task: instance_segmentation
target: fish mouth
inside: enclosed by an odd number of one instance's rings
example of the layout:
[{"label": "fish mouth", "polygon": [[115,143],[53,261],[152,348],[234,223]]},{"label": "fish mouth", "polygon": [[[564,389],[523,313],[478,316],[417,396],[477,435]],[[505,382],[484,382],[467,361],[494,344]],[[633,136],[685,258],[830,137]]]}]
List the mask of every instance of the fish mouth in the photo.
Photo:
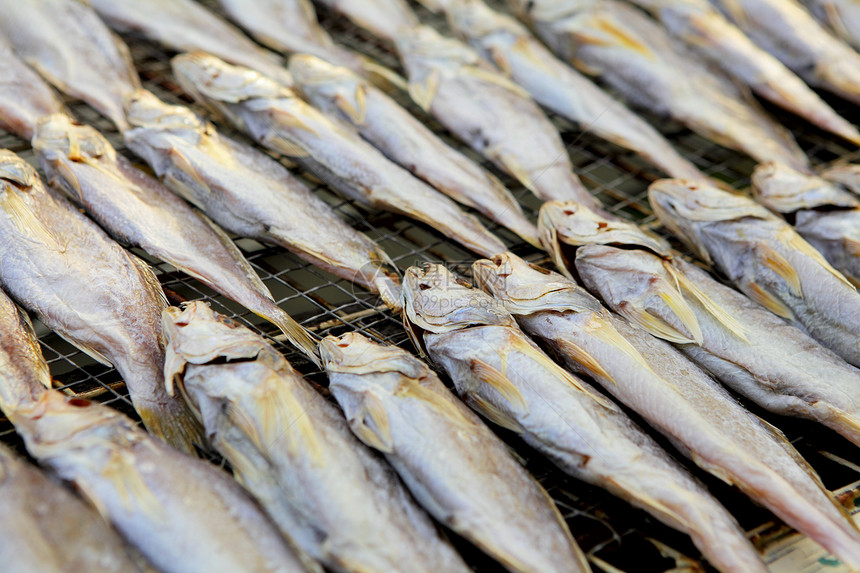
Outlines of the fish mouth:
[{"label": "fish mouth", "polygon": [[513,267],[510,256],[506,253],[496,255],[490,259],[480,259],[474,262],[471,267],[473,277],[477,286],[488,292],[494,296],[499,296],[500,293],[504,292],[505,280],[513,273]]},{"label": "fish mouth", "polygon": [[43,155],[50,160],[56,160],[58,155],[62,155],[73,161],[83,161],[85,155],[95,159],[105,156],[112,160],[116,157],[115,151],[100,134],[90,127],[77,122],[65,114],[60,113],[44,117],[38,120],[32,140],[32,146],[38,153]]}]

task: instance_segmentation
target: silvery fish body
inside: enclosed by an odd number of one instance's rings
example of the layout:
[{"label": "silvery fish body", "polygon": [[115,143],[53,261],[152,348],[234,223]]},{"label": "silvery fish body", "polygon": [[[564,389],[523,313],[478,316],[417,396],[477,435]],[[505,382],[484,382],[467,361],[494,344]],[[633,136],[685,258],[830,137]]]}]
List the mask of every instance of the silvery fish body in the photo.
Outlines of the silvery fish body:
[{"label": "silvery fish body", "polygon": [[246,259],[221,229],[155,180],[134,167],[124,157],[119,156],[107,140],[92,128],[73,123],[66,115],[58,114],[42,118],[38,123],[32,143],[51,186],[80,206],[122,245],[138,247],[183,271],[277,325],[294,345],[315,361],[316,343],[305,330],[275,303],[269,291]]},{"label": "silvery fish body", "polygon": [[42,116],[63,112],[64,107],[54,91],[38,74],[15,55],[11,49],[0,38],[0,128],[14,133],[26,140],[31,139],[36,121]]},{"label": "silvery fish body", "polygon": [[[860,534],[842,507],[824,487],[820,479],[779,431],[746,410],[718,384],[670,345],[653,337],[600,307],[596,300],[571,281],[559,275],[531,266],[514,255],[506,253],[492,260],[481,260],[472,265],[477,281],[494,294],[513,312],[526,332],[546,342],[565,362],[569,368],[588,375],[600,382],[604,389],[640,415],[669,439],[678,449],[702,468],[741,490],[785,521],[823,545],[855,569],[860,563]],[[709,550],[717,552],[721,542],[717,541]],[[751,547],[745,554],[750,557],[755,553]]]},{"label": "silvery fish body", "polygon": [[772,55],[760,48],[706,0],[633,0],[636,4],[652,13],[672,35],[731,77],[748,87],[758,95],[809,121],[821,128],[829,131],[855,144],[860,144],[860,134],[856,127],[839,115],[797,76]]},{"label": "silvery fish body", "polygon": [[141,34],[148,39],[178,52],[198,50],[209,52],[234,63],[251,67],[287,85],[291,85],[291,78],[282,65],[282,58],[258,46],[234,26],[193,0],[86,0],[112,28],[120,32]]},{"label": "silvery fish body", "polygon": [[452,547],[440,537],[433,523],[414,502],[392,469],[354,437],[341,413],[296,372],[280,354],[256,334],[213,312],[205,303],[197,302],[187,305],[184,311],[174,307],[164,312],[164,327],[169,340],[165,377],[168,384],[175,384],[198,413],[214,446],[230,461],[237,479],[255,496],[279,527],[300,548],[332,570],[342,572],[397,571],[412,572],[469,571]]},{"label": "silvery fish body", "polygon": [[541,210],[541,226],[548,248],[560,269],[567,274],[575,272],[589,290],[604,301],[607,306],[652,335],[674,343],[688,357],[734,390],[768,410],[782,415],[802,417],[821,422],[860,446],[860,370],[846,363],[836,354],[820,345],[801,330],[787,323],[736,291],[722,284],[697,267],[671,255],[668,247],[632,225],[627,225],[626,234],[609,230],[612,223],[590,215],[579,205],[547,203]]},{"label": "silvery fish body", "polygon": [[449,146],[389,96],[345,68],[334,66],[316,57],[302,54],[291,57],[289,69],[302,94],[316,107],[334,119],[353,125],[362,136],[390,159],[458,202],[473,208],[513,231],[530,243],[539,245],[536,228],[524,215],[518,202],[498,180],[459,152]]},{"label": "silvery fish body", "polygon": [[346,196],[366,205],[417,219],[477,253],[495,253],[505,248],[502,242],[485,228],[475,217],[464,212],[451,200],[388,159],[351,129],[339,121],[333,121],[298,97],[293,91],[249,69],[230,65],[212,56],[201,53],[179,55],[173,59],[174,74],[187,93],[219,114],[261,144],[296,161]]},{"label": "silvery fish body", "polygon": [[834,183],[856,195],[860,195],[860,165],[849,163],[838,163],[825,169],[820,172],[821,177],[828,181]]},{"label": "silvery fish body", "polygon": [[0,559],[5,573],[79,573],[84,571],[95,573],[128,573],[140,570],[124,549],[124,542],[98,514],[95,510],[69,491],[20,458],[5,446],[0,445]]},{"label": "silvery fish body", "polygon": [[47,389],[51,387],[51,377],[48,366],[45,361],[37,338],[29,318],[4,292],[0,289],[0,411],[6,413],[19,405],[34,401]]},{"label": "silvery fish body", "polygon": [[528,92],[536,102],[579,125],[582,131],[591,132],[615,144],[634,151],[671,176],[695,179],[706,177],[694,165],[680,155],[664,137],[640,117],[575,70],[557,58],[521,24],[510,16],[492,10],[481,0],[454,0],[445,7],[451,27],[486,59]]},{"label": "silvery fish body", "polygon": [[803,5],[815,15],[817,19],[827,25],[830,30],[856,49],[860,48],[860,4],[855,0],[802,0]]},{"label": "silvery fish body", "polygon": [[238,235],[281,246],[334,275],[353,281],[381,295],[388,304],[395,304],[398,299],[396,271],[389,257],[366,236],[356,231],[339,218],[327,204],[277,162],[249,146],[219,135],[211,124],[202,121],[187,108],[165,104],[149,93],[141,91],[130,101],[128,118],[135,127],[124,134],[126,145],[148,163],[166,186],[202,210],[223,228]]},{"label": "silvery fish body", "polygon": [[527,93],[496,70],[467,45],[455,39],[443,37],[430,27],[423,26],[404,31],[398,36],[397,46],[409,80],[409,92],[414,101],[466,144],[515,178],[542,200],[576,200],[598,205],[574,173],[571,161],[557,129]]},{"label": "silvery fish body", "polygon": [[349,19],[356,25],[366,30],[374,36],[389,43],[394,43],[397,33],[402,30],[412,28],[420,24],[418,19],[406,0],[315,0],[328,9],[341,14]]},{"label": "silvery fish body", "polygon": [[121,130],[127,127],[123,112],[123,100],[141,85],[134,68],[126,45],[115,37],[88,5],[77,0],[35,0],[23,2],[12,0],[0,0],[0,33],[20,57],[60,91],[87,102],[107,117]]},{"label": "silvery fish body", "polygon": [[855,287],[818,252],[784,221],[750,199],[709,186],[682,180],[660,180],[649,187],[650,203],[661,222],[705,261],[712,264],[748,296],[775,314],[805,329],[811,336],[855,366],[860,365],[860,296]]},{"label": "silvery fish body", "polygon": [[795,0],[710,0],[713,4],[741,29],[752,41],[773,55],[812,86],[825,89],[855,103],[860,102],[860,55],[849,46],[826,30]]},{"label": "silvery fish body", "polygon": [[142,261],[124,250],[66,200],[49,195],[33,168],[11,152],[0,150],[0,284],[18,302],[37,315],[50,328],[100,362],[114,365],[125,381],[135,408],[150,432],[174,445],[194,452],[193,443],[203,444],[199,428],[182,400],[168,395],[162,383],[164,354],[161,337],[160,314],[166,303],[162,289],[151,268]]},{"label": "silvery fish body", "polygon": [[322,340],[320,350],[330,381],[329,388],[343,410],[353,432],[367,445],[381,452],[396,470],[418,502],[439,521],[474,543],[512,572],[590,571],[586,559],[573,540],[563,519],[546,492],[510,454],[505,444],[470,410],[446,388],[434,372],[421,361],[400,348],[377,344],[354,331],[339,338],[330,336]]},{"label": "silvery fish body", "polygon": [[708,70],[706,64],[687,50],[680,49],[664,29],[639,9],[616,0],[515,0],[518,10],[554,52],[589,75],[597,76],[620,92],[632,103],[661,115],[673,117],[694,131],[719,144],[741,151],[760,161],[780,161],[799,169],[808,169],[808,160],[787,130],[776,122],[741,92],[736,85],[716,70]]},{"label": "silvery fish body", "polygon": [[10,417],[31,455],[60,478],[73,483],[107,520],[159,570],[165,573],[208,573],[245,571],[259,573],[292,573],[304,570],[285,540],[262,510],[230,476],[208,462],[192,458],[154,439],[130,419],[109,407],[66,396],[52,390],[45,393],[37,403],[13,411]]},{"label": "silvery fish body", "polygon": [[819,177],[797,172],[786,166],[777,164],[763,164],[756,169],[752,178],[752,190],[756,199],[771,210],[789,217],[796,231],[814,247],[838,270],[856,286],[860,286],[860,198]]},{"label": "silvery fish body", "polygon": [[404,323],[415,341],[453,381],[458,392],[467,404],[493,422],[520,434],[524,440],[573,476],[599,486],[645,510],[663,522],[692,536],[695,543],[723,571],[765,571],[764,567],[734,520],[714,498],[611,401],[552,361],[519,328],[502,303],[457,278],[440,265],[430,265],[423,270],[411,266],[404,278]]}]

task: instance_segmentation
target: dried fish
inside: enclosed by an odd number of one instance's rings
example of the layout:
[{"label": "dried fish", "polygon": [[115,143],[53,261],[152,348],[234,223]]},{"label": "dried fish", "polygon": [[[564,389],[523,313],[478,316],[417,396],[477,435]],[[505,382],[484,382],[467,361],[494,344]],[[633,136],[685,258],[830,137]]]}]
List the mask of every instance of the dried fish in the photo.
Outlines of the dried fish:
[{"label": "dried fish", "polygon": [[846,276],[856,287],[860,287],[860,199],[819,177],[804,174],[780,164],[763,164],[756,169],[752,178],[754,195],[758,201],[773,211],[784,215],[792,222],[796,231],[823,255],[827,261]]},{"label": "dried fish", "polygon": [[817,251],[784,221],[750,199],[723,191],[711,186],[679,180],[660,180],[649,186],[649,197],[652,207],[662,223],[706,262],[712,264],[748,296],[772,312],[808,331],[811,336],[855,366],[860,366],[860,298],[856,288]]},{"label": "dried fish", "polygon": [[290,60],[289,70],[302,94],[316,107],[332,118],[353,125],[363,137],[393,161],[460,203],[476,209],[489,218],[507,227],[532,244],[539,246],[536,228],[524,215],[518,202],[498,180],[459,152],[450,147],[423,124],[392,99],[347,69],[335,66],[311,55],[295,55]]},{"label": "dried fish", "polygon": [[32,137],[34,127],[37,119],[45,115],[62,112],[64,108],[53,89],[44,82],[39,75],[16,56],[8,46],[0,38],[0,128],[14,133],[27,140]]},{"label": "dried fish", "polygon": [[803,4],[822,22],[827,25],[829,30],[857,49],[860,48],[860,5],[854,0],[802,0]]},{"label": "dried fish", "polygon": [[860,195],[860,165],[849,163],[839,163],[821,171],[820,175],[824,179],[840,186],[856,195]]},{"label": "dried fish", "polygon": [[692,53],[679,49],[667,32],[638,8],[615,0],[513,0],[520,13],[556,54],[589,75],[597,76],[620,92],[633,104],[664,116],[671,116],[694,131],[719,144],[743,152],[760,161],[779,161],[801,170],[808,170],[808,160],[789,133],[742,93],[734,83],[716,70],[711,70]]},{"label": "dried fish", "polygon": [[335,275],[355,282],[381,295],[387,304],[399,306],[398,280],[395,267],[388,256],[366,236],[354,230],[335,214],[327,204],[277,162],[251,147],[218,134],[212,125],[199,119],[186,107],[166,105],[148,92],[140,91],[129,101],[127,118],[135,128],[124,133],[126,145],[149,164],[167,187],[199,208],[222,227],[236,234],[284,247],[304,259]]},{"label": "dried fish", "polygon": [[718,67],[729,76],[747,86],[758,95],[806,119],[816,126],[829,131],[855,144],[860,144],[860,134],[856,127],[839,115],[798,77],[773,56],[760,48],[706,0],[632,0],[636,4],[652,13],[672,35],[694,50],[711,64]]},{"label": "dried fish", "polygon": [[823,88],[855,103],[860,102],[860,55],[845,43],[828,32],[796,0],[710,0],[754,42],[773,55],[812,86]]},{"label": "dried fish", "polygon": [[[668,344],[657,339],[603,309],[596,300],[570,280],[540,268],[534,267],[512,254],[508,253],[472,264],[475,280],[504,303],[527,333],[544,341],[564,360],[568,368],[596,379],[612,395],[642,416],[699,466],[744,492],[785,521],[825,546],[853,568],[860,566],[860,534],[841,505],[823,486],[820,479],[779,431],[745,409],[716,382]],[[615,284],[631,282],[624,274],[610,278]]]},{"label": "dried fish", "polygon": [[119,32],[140,34],[177,52],[199,50],[211,53],[228,61],[253,68],[286,85],[291,85],[291,78],[282,65],[282,58],[258,46],[234,26],[193,0],[86,0],[111,27]]},{"label": "dried fish", "polygon": [[494,69],[473,50],[458,40],[443,37],[426,25],[403,32],[397,39],[397,46],[410,81],[409,90],[412,98],[421,108],[430,113],[450,131],[479,153],[513,176],[542,200],[577,200],[597,207],[597,203],[575,175],[568,153],[556,128],[526,92]]},{"label": "dried fish", "polygon": [[0,284],[13,297],[64,338],[101,363],[114,365],[125,380],[134,406],[146,426],[153,434],[186,451],[194,452],[194,443],[204,444],[199,427],[181,399],[168,395],[162,383],[164,354],[161,341],[160,314],[166,303],[162,289],[151,268],[142,261],[124,250],[66,200],[49,195],[33,168],[11,152],[0,149],[0,228]]},{"label": "dried fish", "polygon": [[0,411],[7,413],[18,405],[34,401],[47,389],[51,387],[51,377],[48,366],[45,361],[37,338],[29,318],[4,292],[0,289]]},{"label": "dried fish", "polygon": [[479,254],[495,253],[505,249],[504,244],[484,227],[475,217],[465,213],[452,201],[388,159],[341,122],[332,121],[302,100],[292,91],[250,69],[231,65],[212,56],[198,52],[178,56],[173,59],[174,74],[187,93],[219,114],[261,144],[296,161],[348,197],[372,207],[408,216],[424,223]]},{"label": "dried fish", "polygon": [[316,362],[316,343],[305,330],[275,303],[269,291],[248,262],[225,233],[210,220],[197,212],[159,183],[135,168],[123,156],[118,156],[108,141],[92,128],[74,123],[64,114],[43,117],[38,123],[32,143],[51,186],[85,209],[112,237],[123,245],[140,247],[150,254],[172,265],[277,325],[294,345]]},{"label": "dried fish", "polygon": [[340,412],[307,383],[274,348],[253,332],[213,312],[205,303],[197,302],[187,305],[184,311],[174,307],[164,312],[164,328],[169,340],[165,379],[169,385],[176,384],[202,420],[214,446],[229,460],[239,481],[257,498],[283,532],[305,551],[336,572],[400,571],[431,572],[469,570],[451,546],[441,539],[432,522],[413,501],[392,470],[354,437]]},{"label": "dried fish", "polygon": [[46,477],[43,473],[21,459],[5,446],[0,445],[0,557],[5,573],[78,573],[83,571],[97,573],[140,571],[123,548],[124,542],[96,512],[64,487]]},{"label": "dried fish", "polygon": [[0,32],[19,56],[59,90],[88,103],[110,119],[121,131],[127,127],[123,112],[123,99],[141,86],[131,61],[127,46],[109,30],[89,6],[76,0],[34,0],[23,2],[15,0],[0,0]]},{"label": "dried fish", "polygon": [[423,269],[412,267],[406,271],[404,281],[404,322],[415,343],[451,377],[457,390],[466,403],[493,422],[520,434],[524,440],[573,476],[602,487],[644,509],[667,524],[691,535],[695,543],[715,566],[724,571],[765,571],[764,565],[729,513],[610,400],[559,366],[526,337],[502,303],[466,283],[438,264]]},{"label": "dried fish", "polygon": [[590,571],[588,562],[573,540],[563,519],[547,493],[512,457],[503,443],[466,407],[448,390],[433,371],[422,362],[400,348],[376,344],[355,331],[339,338],[328,336],[320,342],[320,351],[329,377],[331,390],[344,412],[352,430],[365,444],[381,452],[396,470],[419,503],[438,520],[473,542],[512,572]]},{"label": "dried fish", "polygon": [[420,24],[418,19],[406,0],[316,0],[323,6],[346,17],[356,25],[366,30],[378,38],[393,44],[396,36],[400,30],[412,28]]},{"label": "dried fish", "polygon": [[154,439],[127,417],[108,407],[76,398],[66,398],[59,391],[46,391],[37,403],[13,411],[10,417],[31,455],[60,478],[73,483],[109,522],[157,568],[165,573],[220,572],[290,573],[304,571],[293,552],[263,511],[232,478],[210,463],[190,457]]},{"label": "dried fish", "polygon": [[636,152],[671,176],[698,179],[706,177],[691,163],[680,155],[665,138],[640,117],[555,56],[521,24],[509,16],[492,10],[481,0],[452,0],[445,8],[451,28],[484,57],[528,92],[541,105],[578,124],[583,132],[591,132],[611,142]]}]

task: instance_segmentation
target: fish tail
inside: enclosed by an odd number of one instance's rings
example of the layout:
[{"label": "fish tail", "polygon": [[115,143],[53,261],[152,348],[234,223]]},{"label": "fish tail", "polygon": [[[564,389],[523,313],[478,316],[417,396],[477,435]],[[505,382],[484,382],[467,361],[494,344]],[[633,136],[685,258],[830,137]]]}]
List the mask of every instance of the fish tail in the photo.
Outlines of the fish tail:
[{"label": "fish tail", "polygon": [[135,408],[148,431],[158,438],[178,449],[194,456],[198,456],[197,448],[204,450],[209,450],[202,426],[182,398],[177,397],[165,402],[143,402],[138,399]]},{"label": "fish tail", "polygon": [[857,446],[860,446],[860,420],[857,416],[840,409],[832,408],[831,414],[827,419],[823,420],[823,424],[834,430]]},{"label": "fish tail", "polygon": [[298,323],[287,313],[274,303],[271,303],[271,308],[266,309],[266,312],[261,312],[260,315],[276,325],[284,334],[289,342],[304,354],[318,367],[321,365],[318,354],[317,343],[308,331]]}]

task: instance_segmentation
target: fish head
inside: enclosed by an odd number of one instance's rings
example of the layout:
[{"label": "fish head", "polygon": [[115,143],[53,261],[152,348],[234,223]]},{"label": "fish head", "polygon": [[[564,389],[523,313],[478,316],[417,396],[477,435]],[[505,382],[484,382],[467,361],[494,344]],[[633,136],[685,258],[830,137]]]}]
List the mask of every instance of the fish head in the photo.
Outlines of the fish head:
[{"label": "fish head", "polygon": [[69,396],[54,390],[46,390],[38,400],[18,407],[9,412],[10,419],[24,439],[28,449],[39,458],[50,457],[55,454],[64,454],[78,448],[88,450],[93,446],[113,440],[119,437],[133,435],[135,426],[134,422],[116,410],[81,398]]},{"label": "fish head", "polygon": [[563,276],[538,266],[531,264],[512,253],[502,253],[490,259],[477,260],[472,266],[472,271],[475,282],[494,297],[502,301],[508,311],[514,315],[529,315],[544,311],[602,312],[602,309],[597,301],[576,284]]},{"label": "fish head", "polygon": [[102,158],[109,163],[116,162],[116,152],[109,142],[98,132],[89,126],[83,125],[76,122],[66,114],[53,114],[42,118],[37,122],[31,143],[39,158],[42,167],[51,185],[73,200],[80,201],[81,197],[80,186],[74,171],[74,163],[96,165]]},{"label": "fish head", "polygon": [[651,184],[648,191],[650,204],[662,224],[692,249],[706,262],[712,262],[702,232],[703,228],[710,223],[722,221],[733,221],[748,217],[773,220],[775,216],[762,206],[743,196],[725,191],[707,183],[678,179],[662,179]]},{"label": "fish head", "polygon": [[289,89],[263,75],[258,72],[242,66],[232,65],[212,55],[199,51],[176,55],[170,62],[175,77],[185,92],[204,105],[210,105],[216,102],[235,104],[249,99],[264,98],[276,98],[292,94]]},{"label": "fish head", "polygon": [[462,65],[475,65],[482,61],[480,56],[465,44],[453,38],[443,36],[434,29],[424,24],[410,29],[404,29],[399,32],[396,38],[396,46],[410,77],[423,70],[436,69],[449,67],[458,68]]},{"label": "fish head", "polygon": [[487,39],[492,36],[501,36],[513,40],[527,32],[518,22],[507,16],[495,11],[485,4],[483,0],[453,0],[445,10],[452,29],[471,40],[482,39]]},{"label": "fish head", "polygon": [[124,106],[127,120],[133,127],[138,128],[172,132],[203,132],[207,124],[188,108],[184,106],[166,104],[149,91],[141,89],[134,92],[126,99]]},{"label": "fish head", "polygon": [[416,379],[425,375],[428,369],[422,362],[407,352],[397,347],[375,342],[358,332],[349,332],[340,337],[328,336],[320,342],[320,353],[323,364],[329,376],[340,374],[349,374],[378,379],[380,374],[395,372],[407,377]]},{"label": "fish head", "polygon": [[35,169],[14,152],[0,148],[0,191],[5,194],[33,188],[38,185],[39,179]]},{"label": "fish head", "polygon": [[515,326],[515,320],[505,308],[502,302],[473,287],[470,283],[457,276],[444,266],[437,264],[428,264],[422,267],[413,266],[406,270],[402,291],[404,323],[417,348],[422,349],[423,332],[439,334],[479,325],[496,325]]},{"label": "fish head", "polygon": [[217,360],[229,362],[254,360],[263,353],[276,352],[259,336],[231,319],[212,310],[208,303],[200,301],[185,303],[184,308],[170,307],[162,311],[162,329],[166,338],[165,383],[169,392],[173,393],[174,383],[178,383],[182,390],[182,376],[187,365],[195,365],[207,364]]},{"label": "fish head", "polygon": [[562,264],[572,273],[571,267],[576,250],[581,246],[592,244],[614,245],[626,248],[644,248],[665,257],[670,256],[670,246],[662,239],[642,229],[635,224],[618,220],[611,220],[585,206],[575,202],[550,201],[544,204],[540,210],[538,226],[542,243],[545,249],[550,252],[557,264]]},{"label": "fish head", "polygon": [[360,125],[364,120],[365,109],[364,105],[367,88],[365,81],[349,69],[332,64],[319,57],[307,54],[294,54],[289,61],[289,70],[301,91],[311,99],[322,98],[333,103],[355,123]]},{"label": "fish head", "polygon": [[789,214],[804,209],[813,209],[823,207],[857,207],[860,203],[856,197],[823,178],[800,172],[786,165],[774,161],[758,165],[752,176],[752,191],[758,202],[778,213]]}]

